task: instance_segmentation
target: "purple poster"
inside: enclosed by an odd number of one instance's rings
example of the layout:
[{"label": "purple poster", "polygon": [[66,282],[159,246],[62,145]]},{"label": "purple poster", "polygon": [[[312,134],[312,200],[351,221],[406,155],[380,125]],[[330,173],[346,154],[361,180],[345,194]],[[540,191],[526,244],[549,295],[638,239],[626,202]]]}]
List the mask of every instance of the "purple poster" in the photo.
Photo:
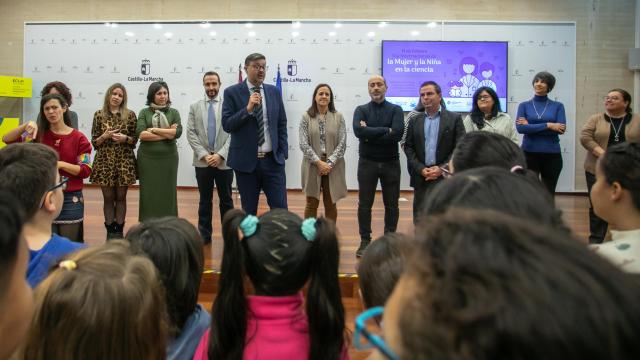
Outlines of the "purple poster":
[{"label": "purple poster", "polygon": [[419,101],[419,88],[424,81],[433,80],[442,87],[442,95],[448,110],[467,113],[471,108],[471,97],[477,89],[484,86],[494,89],[500,99],[503,111],[506,110],[507,88],[507,42],[434,41],[382,41],[382,72],[388,85],[387,100],[399,105],[406,111],[413,109]]}]

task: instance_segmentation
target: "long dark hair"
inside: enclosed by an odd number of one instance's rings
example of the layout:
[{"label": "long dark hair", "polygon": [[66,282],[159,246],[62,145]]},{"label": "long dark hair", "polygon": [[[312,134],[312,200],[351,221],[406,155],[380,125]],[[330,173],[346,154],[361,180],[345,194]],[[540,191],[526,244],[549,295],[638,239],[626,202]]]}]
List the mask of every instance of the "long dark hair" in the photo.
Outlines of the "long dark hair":
[{"label": "long dark hair", "polygon": [[486,91],[490,95],[494,102],[493,106],[491,110],[491,117],[494,118],[497,116],[498,112],[502,111],[499,99],[495,91],[492,88],[484,86],[477,89],[473,95],[472,100],[472,108],[470,114],[471,119],[478,129],[482,129],[485,125],[484,121],[485,115],[479,108],[478,103],[478,98],[481,92]]},{"label": "long dark hair", "polygon": [[328,111],[334,113],[336,112],[333,95],[333,90],[328,84],[322,83],[318,84],[314,90],[312,98],[312,104],[307,111],[308,115],[312,118],[317,117],[318,113],[317,103],[315,98],[318,92],[321,87],[328,87],[330,94],[330,100],[328,106]]},{"label": "long dark hair", "polygon": [[283,296],[296,294],[310,280],[306,303],[306,313],[308,318],[310,342],[309,359],[339,359],[344,345],[344,313],[338,281],[339,247],[333,223],[322,218],[317,219],[315,226],[316,235],[313,241],[306,240],[301,233],[302,218],[284,209],[275,209],[261,215],[255,234],[239,239],[239,227],[246,214],[241,210],[231,210],[225,214],[222,226],[224,244],[218,293],[212,307],[212,318],[208,354],[209,359],[242,359],[247,339],[247,302],[244,289],[245,274],[249,279],[258,295]]},{"label": "long dark hair", "polygon": [[170,322],[169,327],[171,337],[176,337],[182,330],[188,318],[196,309],[202,273],[204,264],[203,241],[198,231],[191,223],[184,219],[175,217],[163,217],[145,221],[130,229],[125,237],[132,245],[132,249],[137,253],[142,253],[150,259],[159,271],[161,279],[166,290],[167,308]]},{"label": "long dark hair", "polygon": [[71,121],[69,113],[68,105],[65,99],[62,95],[58,94],[47,94],[42,97],[40,103],[40,110],[38,118],[38,132],[36,142],[42,142],[45,131],[50,129],[50,124],[46,117],[44,110],[44,106],[48,101],[53,100],[57,100],[61,108],[65,109],[63,116],[63,121],[67,126],[71,127]]}]

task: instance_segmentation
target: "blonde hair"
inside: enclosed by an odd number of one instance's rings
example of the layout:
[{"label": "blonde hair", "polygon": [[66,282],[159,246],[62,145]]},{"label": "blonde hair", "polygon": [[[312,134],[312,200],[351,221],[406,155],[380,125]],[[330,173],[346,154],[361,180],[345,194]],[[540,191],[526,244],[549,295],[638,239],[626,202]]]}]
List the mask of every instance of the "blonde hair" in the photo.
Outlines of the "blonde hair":
[{"label": "blonde hair", "polygon": [[[113,241],[101,246],[83,249],[64,258],[63,265],[53,269],[48,277],[36,288],[35,295],[36,308],[29,332],[21,355],[26,359],[166,359],[167,326],[164,293],[155,267],[146,257],[133,255],[127,242]],[[68,266],[71,262],[76,266]]]},{"label": "blonde hair", "polygon": [[125,120],[128,119],[129,114],[130,110],[127,107],[127,100],[128,98],[126,88],[120,83],[115,83],[109,87],[105,93],[104,101],[102,110],[104,117],[110,113],[110,98],[112,94],[115,89],[120,88],[123,92],[123,100],[121,104],[120,103],[120,108],[121,118]]}]

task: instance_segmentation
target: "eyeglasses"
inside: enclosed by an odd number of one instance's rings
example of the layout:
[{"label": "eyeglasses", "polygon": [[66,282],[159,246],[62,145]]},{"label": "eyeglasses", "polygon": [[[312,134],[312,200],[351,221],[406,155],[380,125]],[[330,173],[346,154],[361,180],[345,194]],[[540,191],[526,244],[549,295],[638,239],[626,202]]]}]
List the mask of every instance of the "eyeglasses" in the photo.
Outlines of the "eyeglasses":
[{"label": "eyeglasses", "polygon": [[487,100],[491,99],[491,96],[487,95],[482,95],[484,96],[480,96],[479,95],[478,100]]},{"label": "eyeglasses", "polygon": [[373,333],[367,329],[367,322],[376,317],[381,317],[385,309],[380,306],[368,309],[356,317],[355,324],[355,340],[354,344],[357,350],[364,350],[376,347],[387,359],[394,360],[399,360],[399,358],[389,347],[381,336]]},{"label": "eyeglasses", "polygon": [[55,190],[60,187],[63,191],[66,190],[69,179],[66,177],[61,177],[61,181],[46,190],[41,199],[39,209],[40,207],[41,209],[44,204],[45,198],[48,193]]},{"label": "eyeglasses", "polygon": [[604,96],[603,99],[605,101],[616,101],[621,100],[621,98],[616,96]]},{"label": "eyeglasses", "polygon": [[249,66],[255,70],[264,70],[262,71],[266,70],[266,66],[264,66],[252,64],[252,65]]}]

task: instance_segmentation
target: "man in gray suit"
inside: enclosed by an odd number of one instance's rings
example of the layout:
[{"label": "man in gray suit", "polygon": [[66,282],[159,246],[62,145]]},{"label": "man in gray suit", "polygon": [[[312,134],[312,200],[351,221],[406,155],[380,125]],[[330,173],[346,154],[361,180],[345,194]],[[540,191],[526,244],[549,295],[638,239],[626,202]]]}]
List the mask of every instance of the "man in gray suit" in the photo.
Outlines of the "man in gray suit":
[{"label": "man in gray suit", "polygon": [[216,72],[210,71],[203,75],[203,84],[206,96],[190,106],[187,129],[187,139],[194,152],[193,161],[200,196],[198,214],[198,228],[206,245],[212,242],[212,201],[214,182],[217,187],[221,220],[226,212],[234,207],[231,194],[233,179],[233,170],[226,166],[226,160],[229,148],[229,134],[224,131],[221,126],[222,98],[219,93],[221,83],[219,76]]}]

